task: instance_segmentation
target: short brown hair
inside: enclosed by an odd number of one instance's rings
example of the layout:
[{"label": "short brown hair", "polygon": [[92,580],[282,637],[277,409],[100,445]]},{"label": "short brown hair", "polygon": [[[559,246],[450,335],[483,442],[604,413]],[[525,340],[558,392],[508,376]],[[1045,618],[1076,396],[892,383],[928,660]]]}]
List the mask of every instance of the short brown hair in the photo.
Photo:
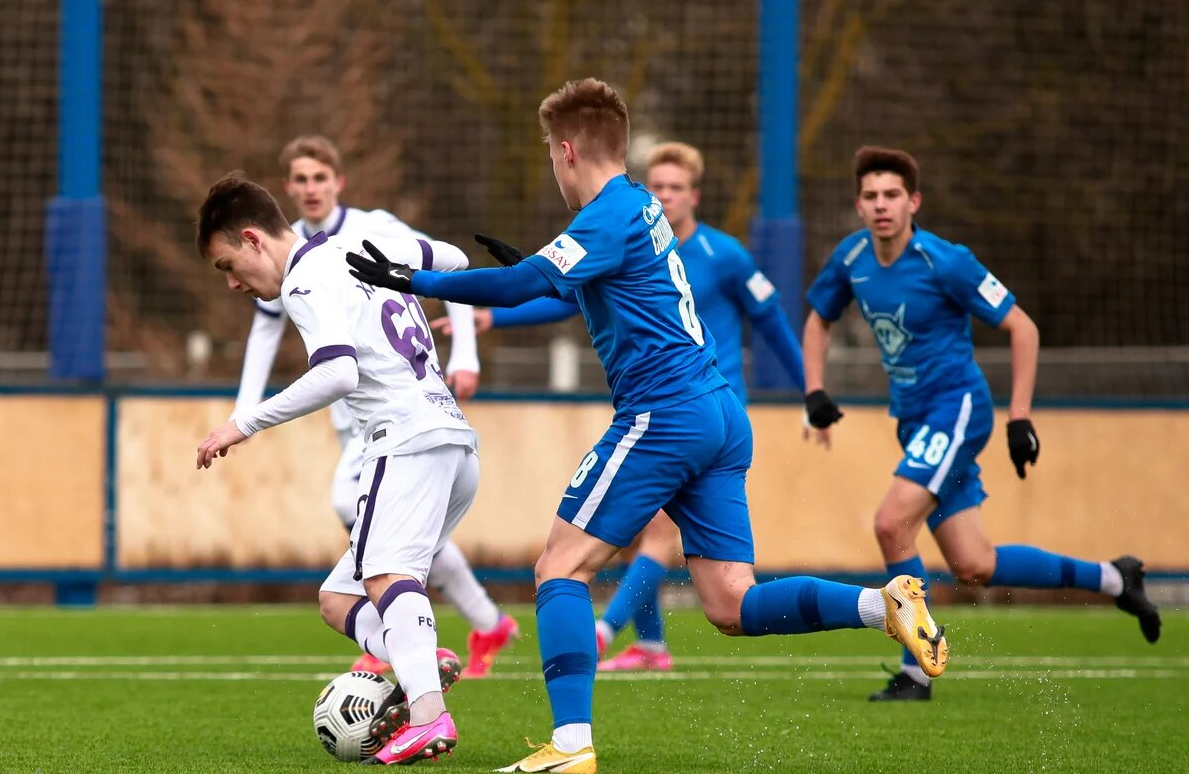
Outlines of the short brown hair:
[{"label": "short brown hair", "polygon": [[693,146],[683,142],[666,142],[656,146],[650,151],[647,162],[648,169],[661,164],[673,164],[689,171],[691,175],[691,184],[694,189],[699,188],[704,172],[704,162],[701,152]]},{"label": "short brown hair", "polygon": [[237,170],[226,174],[209,189],[208,194],[200,209],[197,227],[196,245],[201,255],[206,256],[212,239],[217,235],[221,235],[231,244],[237,246],[241,244],[240,233],[242,229],[253,226],[261,228],[272,237],[280,237],[290,226],[273,196],[264,188],[248,179],[245,172]]},{"label": "short brown hair", "polygon": [[285,146],[281,152],[279,160],[283,174],[288,177],[292,162],[298,158],[309,157],[332,168],[336,175],[341,174],[341,158],[337,147],[326,137],[319,135],[307,135],[297,137]]},{"label": "short brown hair", "polygon": [[873,172],[890,172],[901,176],[908,194],[913,194],[918,190],[920,173],[918,164],[912,156],[903,150],[886,148],[877,146],[862,146],[856,151],[853,162],[856,187],[856,193],[861,192],[861,181],[864,176]]},{"label": "short brown hair", "polygon": [[628,108],[610,84],[593,78],[570,81],[542,101],[538,113],[541,127],[549,141],[567,141],[579,145],[588,157],[620,160],[626,157],[629,132]]}]

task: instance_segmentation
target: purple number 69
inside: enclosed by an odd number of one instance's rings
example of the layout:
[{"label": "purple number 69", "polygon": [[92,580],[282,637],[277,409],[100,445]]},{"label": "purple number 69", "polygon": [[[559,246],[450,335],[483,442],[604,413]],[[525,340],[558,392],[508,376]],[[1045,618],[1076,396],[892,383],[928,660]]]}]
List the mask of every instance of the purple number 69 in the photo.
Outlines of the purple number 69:
[{"label": "purple number 69", "polygon": [[[418,380],[425,378],[427,361],[433,348],[433,341],[423,314],[412,296],[401,293],[404,303],[395,298],[385,301],[381,310],[382,315],[381,324],[387,338],[395,351],[410,363]],[[397,330],[392,317],[403,314],[409,307],[419,312],[420,322],[425,324],[425,328],[415,319],[413,325],[400,334]],[[417,347],[414,343],[419,343],[422,347]]]}]

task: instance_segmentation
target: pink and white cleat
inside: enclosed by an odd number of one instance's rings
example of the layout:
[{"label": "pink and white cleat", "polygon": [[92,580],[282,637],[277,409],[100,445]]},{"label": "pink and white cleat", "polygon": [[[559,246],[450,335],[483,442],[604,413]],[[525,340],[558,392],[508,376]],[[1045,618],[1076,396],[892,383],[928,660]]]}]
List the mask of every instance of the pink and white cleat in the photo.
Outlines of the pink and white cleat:
[{"label": "pink and white cleat", "polygon": [[368,653],[363,653],[351,666],[350,671],[361,671],[381,675],[392,670],[391,666]]},{"label": "pink and white cleat", "polygon": [[598,662],[597,670],[606,672],[621,671],[670,671],[673,667],[673,659],[667,651],[655,651],[644,648],[637,644],[633,644],[618,655]]},{"label": "pink and white cleat", "polygon": [[[393,691],[378,708],[370,724],[370,735],[385,745],[393,736],[402,732],[408,724],[410,709],[404,692],[398,683]],[[437,652],[439,676],[441,688],[444,695],[460,679],[461,663],[457,655],[448,648],[438,648]]]},{"label": "pink and white cleat", "polygon": [[473,630],[468,637],[468,662],[461,676],[468,679],[482,678],[487,676],[499,652],[520,635],[516,620],[506,614],[502,614],[495,628],[487,632]]},{"label": "pink and white cleat", "polygon": [[384,765],[397,764],[408,765],[424,759],[435,759],[442,754],[451,754],[451,750],[457,745],[457,732],[449,712],[443,712],[431,723],[419,726],[406,726],[400,731],[373,756],[365,761],[362,765]]}]

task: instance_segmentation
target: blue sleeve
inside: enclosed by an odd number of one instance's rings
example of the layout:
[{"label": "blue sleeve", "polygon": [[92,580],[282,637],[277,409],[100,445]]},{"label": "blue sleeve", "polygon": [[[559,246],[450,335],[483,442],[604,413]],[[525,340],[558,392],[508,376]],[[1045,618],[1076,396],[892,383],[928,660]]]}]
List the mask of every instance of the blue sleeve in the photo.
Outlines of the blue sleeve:
[{"label": "blue sleeve", "polygon": [[418,271],[413,274],[412,292],[418,295],[463,303],[493,307],[513,307],[535,298],[558,295],[553,286],[539,269],[524,261],[512,267],[488,268],[454,272]]},{"label": "blue sleeve", "polygon": [[773,305],[751,318],[754,329],[760,333],[769,345],[796,386],[804,393],[805,385],[802,350],[794,334],[790,323],[782,307],[778,305]]},{"label": "blue sleeve", "polygon": [[619,269],[625,253],[626,239],[623,228],[617,227],[597,211],[583,210],[575,219],[567,230],[523,262],[535,266],[556,290],[552,295],[563,299],[571,296],[577,288],[600,277],[614,273]]},{"label": "blue sleeve", "polygon": [[726,282],[729,295],[748,317],[754,321],[757,316],[774,307],[779,307],[779,293],[769,279],[759,270],[750,254],[738,243],[729,255],[729,266]]},{"label": "blue sleeve", "polygon": [[970,250],[959,246],[945,261],[938,263],[938,276],[945,291],[953,300],[972,315],[991,327],[998,327],[1015,303],[1015,296],[990,272],[978,261]]},{"label": "blue sleeve", "polygon": [[579,313],[580,309],[577,305],[557,299],[542,297],[512,308],[497,308],[492,311],[492,327],[497,328],[536,325],[560,321],[571,317]]},{"label": "blue sleeve", "polygon": [[840,255],[841,244],[823,268],[808,290],[806,297],[811,307],[827,322],[836,321],[853,299],[853,290]]}]

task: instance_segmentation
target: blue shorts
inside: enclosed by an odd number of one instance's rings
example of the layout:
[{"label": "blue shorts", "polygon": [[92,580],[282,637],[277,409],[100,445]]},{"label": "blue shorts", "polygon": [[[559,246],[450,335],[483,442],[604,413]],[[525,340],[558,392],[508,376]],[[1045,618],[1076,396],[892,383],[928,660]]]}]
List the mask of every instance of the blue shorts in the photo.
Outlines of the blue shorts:
[{"label": "blue shorts", "polygon": [[981,504],[987,497],[980,479],[981,470],[975,459],[989,440],[993,427],[993,408],[989,392],[985,389],[973,389],[968,391],[947,394],[935,400],[925,413],[911,419],[901,419],[896,434],[905,453],[894,474],[917,483],[929,490],[937,498],[937,507],[927,518],[928,528],[933,531],[950,516]]},{"label": "blue shorts", "polygon": [[660,509],[664,509],[681,530],[684,554],[725,561],[754,563],[754,549],[745,490],[746,475],[752,460],[752,430],[745,411],[735,394],[725,386],[683,403],[640,414],[617,414],[607,432],[580,463],[559,505],[557,515],[603,541],[620,547],[627,546]]}]

